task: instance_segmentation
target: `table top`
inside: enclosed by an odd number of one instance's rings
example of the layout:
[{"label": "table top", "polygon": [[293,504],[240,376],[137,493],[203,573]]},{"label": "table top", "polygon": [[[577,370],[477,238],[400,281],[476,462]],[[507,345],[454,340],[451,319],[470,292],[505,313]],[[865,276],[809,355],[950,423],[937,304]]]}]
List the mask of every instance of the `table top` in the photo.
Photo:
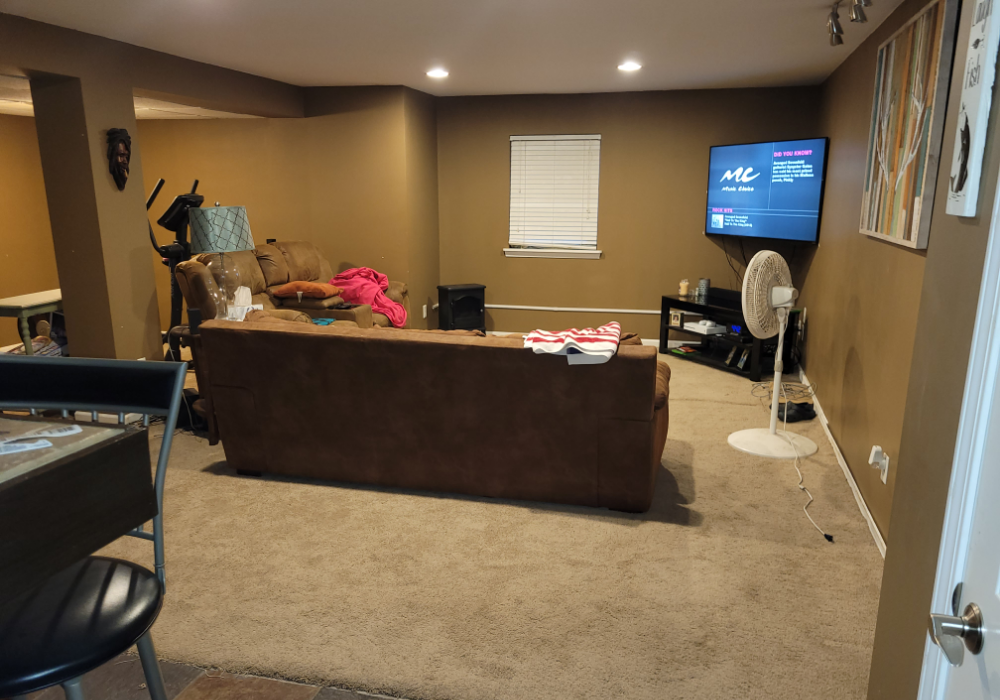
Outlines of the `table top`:
[{"label": "table top", "polygon": [[737,312],[742,314],[742,301],[739,299],[734,300],[712,295],[704,296],[700,296],[692,294],[687,296],[675,295],[664,295],[663,298],[674,302],[678,302],[690,306],[695,306],[730,312]]},{"label": "table top", "polygon": [[61,302],[61,289],[54,289],[41,292],[0,299],[0,309],[14,309],[18,310]]},{"label": "table top", "polygon": [[[72,422],[57,422],[28,418],[17,418],[5,416],[0,418],[0,489],[7,482],[92,446],[111,440],[121,435],[123,428]],[[39,439],[50,444],[41,448],[14,452],[5,452],[12,445],[38,444]],[[44,434],[60,428],[65,429],[68,434],[57,436]],[[12,443],[7,441],[17,438],[25,438]]]},{"label": "table top", "polygon": [[[69,565],[89,555],[154,517],[159,509],[151,472],[148,430],[136,428],[6,415],[0,417],[0,440],[26,436],[36,429],[35,438],[49,441],[39,449],[0,454],[0,553],[0,607]],[[61,430],[64,434],[41,438],[42,431]],[[0,447],[21,444],[5,442]]]}]

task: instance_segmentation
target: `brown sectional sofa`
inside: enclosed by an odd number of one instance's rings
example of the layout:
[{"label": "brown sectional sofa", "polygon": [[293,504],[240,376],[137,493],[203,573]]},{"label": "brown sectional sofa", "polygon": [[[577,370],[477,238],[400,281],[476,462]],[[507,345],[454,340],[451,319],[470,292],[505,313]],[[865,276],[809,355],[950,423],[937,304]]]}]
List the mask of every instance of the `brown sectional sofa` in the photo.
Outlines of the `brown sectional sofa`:
[{"label": "brown sectional sofa", "polygon": [[[274,290],[292,281],[328,282],[334,276],[331,266],[314,244],[304,241],[286,241],[257,246],[254,250],[227,254],[239,270],[241,283],[251,289],[254,304],[260,304],[269,312],[303,312],[313,318],[330,318],[357,323],[358,327],[367,328],[374,325],[390,327],[389,319],[383,314],[373,312],[369,305],[360,305],[350,309],[335,309],[345,301],[340,297],[321,299],[304,298],[301,302],[296,298],[280,298],[273,295]],[[217,292],[217,286],[206,265],[219,255],[203,253],[192,260],[178,264],[175,274],[182,293],[189,308],[200,308],[204,319],[213,319],[216,314],[214,296]],[[409,317],[409,299],[406,283],[392,281],[386,294],[389,298],[403,305]],[[278,317],[293,321],[296,314],[278,313]]]},{"label": "brown sectional sofa", "polygon": [[649,508],[667,434],[670,367],[658,361],[655,348],[622,345],[614,359],[600,366],[569,366],[564,357],[538,355],[522,347],[521,338],[482,337],[391,329],[363,330],[346,326],[321,328],[310,324],[210,321],[201,325],[202,360],[209,365],[213,409],[229,466],[241,471],[282,474],[399,488],[602,507],[639,513]]}]

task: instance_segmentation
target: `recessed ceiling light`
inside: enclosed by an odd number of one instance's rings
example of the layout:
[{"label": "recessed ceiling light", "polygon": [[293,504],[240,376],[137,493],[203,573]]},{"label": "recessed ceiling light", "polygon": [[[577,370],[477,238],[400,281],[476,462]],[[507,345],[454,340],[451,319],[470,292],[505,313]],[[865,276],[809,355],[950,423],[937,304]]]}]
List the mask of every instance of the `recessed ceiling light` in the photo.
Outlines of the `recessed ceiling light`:
[{"label": "recessed ceiling light", "polygon": [[634,61],[626,61],[618,66],[618,69],[622,71],[629,72],[636,71],[642,68],[641,64]]},{"label": "recessed ceiling light", "polygon": [[442,68],[436,68],[431,70],[426,73],[429,77],[436,78],[443,78],[448,77],[449,73],[448,71]]}]

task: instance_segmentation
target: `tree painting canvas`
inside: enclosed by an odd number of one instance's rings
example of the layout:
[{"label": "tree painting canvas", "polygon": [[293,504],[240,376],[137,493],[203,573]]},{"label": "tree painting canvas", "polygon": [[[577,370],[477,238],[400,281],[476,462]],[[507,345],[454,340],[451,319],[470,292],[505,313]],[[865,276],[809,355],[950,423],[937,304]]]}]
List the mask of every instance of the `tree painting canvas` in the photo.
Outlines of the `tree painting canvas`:
[{"label": "tree painting canvas", "polygon": [[935,0],[922,10],[879,48],[878,54],[860,227],[862,233],[913,248],[926,248],[929,230],[943,134],[946,101],[955,36],[957,0]]}]

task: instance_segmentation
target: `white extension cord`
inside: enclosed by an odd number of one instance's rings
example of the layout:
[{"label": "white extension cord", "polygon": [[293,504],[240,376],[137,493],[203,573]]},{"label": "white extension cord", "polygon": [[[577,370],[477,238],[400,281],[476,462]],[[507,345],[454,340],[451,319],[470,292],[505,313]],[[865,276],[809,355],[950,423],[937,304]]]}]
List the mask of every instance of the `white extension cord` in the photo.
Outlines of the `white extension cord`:
[{"label": "white extension cord", "polygon": [[[795,452],[795,456],[794,467],[799,478],[797,485],[799,489],[807,495],[809,500],[803,507],[803,511],[816,530],[820,532],[828,542],[834,543],[834,539],[832,535],[825,532],[815,521],[808,510],[814,499],[810,491],[804,485],[804,477],[799,466],[799,454],[797,448],[792,440],[787,437],[787,405],[789,398],[785,396],[786,409],[784,412],[783,431],[783,436]],[[781,386],[782,395],[785,395],[785,387],[783,382]]]}]

